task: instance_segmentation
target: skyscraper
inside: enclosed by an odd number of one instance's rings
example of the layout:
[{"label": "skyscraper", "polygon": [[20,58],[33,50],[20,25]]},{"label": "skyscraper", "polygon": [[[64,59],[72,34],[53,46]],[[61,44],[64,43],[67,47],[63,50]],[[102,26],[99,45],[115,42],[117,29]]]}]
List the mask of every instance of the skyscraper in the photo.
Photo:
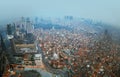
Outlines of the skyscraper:
[{"label": "skyscraper", "polygon": [[[11,25],[12,24],[8,24],[7,27],[8,38],[10,42],[11,46],[10,44],[12,51],[13,52],[17,51],[16,50],[14,39],[15,28],[15,24]],[[9,34],[9,32],[10,32],[10,33]]]},{"label": "skyscraper", "polygon": [[2,32],[1,35],[1,45],[4,51],[5,50],[7,49],[10,48],[10,41],[7,36],[6,32]]},{"label": "skyscraper", "polygon": [[1,46],[2,50],[5,54],[6,58],[8,59],[9,63],[15,63],[15,57],[14,59],[13,54],[11,48],[11,43],[7,36],[8,35],[4,32],[2,32],[0,36],[1,40]]},{"label": "skyscraper", "polygon": [[2,77],[3,74],[5,70],[7,63],[7,61],[5,57],[6,57],[5,53],[6,49],[7,49],[5,45],[5,41],[3,37],[2,38],[3,33],[2,36],[0,33],[0,37],[1,41],[0,39],[1,46],[0,57],[0,77]]},{"label": "skyscraper", "polygon": [[13,34],[12,29],[12,28],[11,24],[8,24],[7,27],[7,33],[8,35],[12,35]]},{"label": "skyscraper", "polygon": [[33,24],[28,17],[26,20],[26,29],[27,33],[33,33],[34,29],[34,25]]},{"label": "skyscraper", "polygon": [[8,24],[7,27],[7,35],[8,39],[12,39],[15,31],[15,27],[10,24]]}]

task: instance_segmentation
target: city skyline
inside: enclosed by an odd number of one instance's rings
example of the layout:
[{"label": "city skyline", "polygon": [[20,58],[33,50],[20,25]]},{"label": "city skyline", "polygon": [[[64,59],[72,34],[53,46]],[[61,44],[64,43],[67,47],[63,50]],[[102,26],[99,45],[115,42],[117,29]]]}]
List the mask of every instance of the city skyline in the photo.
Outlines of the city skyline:
[{"label": "city skyline", "polygon": [[[46,14],[39,18],[39,15],[34,17],[34,15],[38,15],[33,13],[39,13],[34,10],[33,12],[27,11],[29,12],[21,11],[26,9],[25,8],[19,11],[15,10],[15,5],[12,6],[13,7],[14,6],[14,10],[18,12],[19,13],[11,13],[15,11],[10,11],[6,12],[8,16],[3,15],[0,19],[5,19],[6,24],[0,27],[0,60],[0,77],[54,77],[107,77],[120,77],[120,42],[119,44],[120,38],[120,28],[108,25],[107,23],[101,21],[97,21],[97,19],[80,17],[73,13],[72,15],[67,14],[67,15],[62,18],[60,17],[65,14],[67,13],[60,14],[54,13],[56,15],[50,14],[46,15]],[[25,5],[15,4],[19,6],[20,6],[20,8]],[[56,9],[55,11],[51,10],[51,12],[56,12]],[[49,15],[52,17],[46,17],[49,16]],[[7,20],[9,20],[9,24]],[[26,6],[28,6],[27,3]],[[72,12],[67,12],[70,13]],[[28,15],[26,14],[29,13]],[[16,17],[19,16],[21,17]],[[57,18],[55,17],[58,16]],[[1,21],[0,24],[1,25]]]},{"label": "city skyline", "polygon": [[85,18],[95,19],[96,20],[105,22],[113,25],[120,26],[119,24],[120,17],[119,12],[120,14],[120,4],[119,6],[120,1],[118,0],[100,0],[99,1],[93,0],[88,1],[88,0],[70,0],[52,0],[49,1],[45,0],[35,0],[37,1],[32,0],[28,1],[30,0],[23,1],[25,0],[16,1],[16,0],[9,1],[5,0],[0,2],[0,12],[1,10],[0,19],[0,23],[6,23],[5,19],[6,20],[11,21],[16,18],[23,16],[28,17],[32,17],[36,16],[41,17],[63,17],[67,15],[70,16]]}]

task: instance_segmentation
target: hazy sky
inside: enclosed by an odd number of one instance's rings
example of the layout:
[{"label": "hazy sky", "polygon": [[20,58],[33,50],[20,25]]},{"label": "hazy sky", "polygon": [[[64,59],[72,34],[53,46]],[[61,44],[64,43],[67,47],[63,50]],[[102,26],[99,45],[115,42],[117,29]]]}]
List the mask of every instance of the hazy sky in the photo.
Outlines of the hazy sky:
[{"label": "hazy sky", "polygon": [[0,23],[1,23],[6,20],[10,20],[17,17],[26,16],[35,16],[52,17],[62,17],[66,15],[71,15],[76,17],[89,18],[94,19],[101,20],[105,22],[108,22],[112,24],[120,26],[120,0],[0,0]]}]

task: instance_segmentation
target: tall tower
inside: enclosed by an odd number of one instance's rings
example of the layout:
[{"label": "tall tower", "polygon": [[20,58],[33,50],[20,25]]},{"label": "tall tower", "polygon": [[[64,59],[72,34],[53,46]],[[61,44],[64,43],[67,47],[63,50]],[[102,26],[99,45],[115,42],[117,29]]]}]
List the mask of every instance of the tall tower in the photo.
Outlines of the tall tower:
[{"label": "tall tower", "polygon": [[12,28],[11,24],[8,24],[7,27],[7,33],[8,35],[12,35],[13,31],[12,33]]},{"label": "tall tower", "polygon": [[1,38],[1,44],[2,50],[5,54],[6,58],[8,59],[9,63],[14,63],[15,62],[15,58],[13,57],[13,53],[12,53],[10,40],[8,38],[6,33],[4,32],[0,34],[2,35],[0,36]]},{"label": "tall tower", "polygon": [[22,30],[26,30],[26,21],[24,17],[23,18],[22,16],[20,25]]},{"label": "tall tower", "polygon": [[5,42],[4,44],[5,38],[4,41],[2,35],[0,35],[1,41],[1,47],[2,51],[6,50],[6,49]]},{"label": "tall tower", "polygon": [[1,35],[1,44],[3,45],[1,45],[4,51],[5,50],[10,48],[10,42],[8,37],[6,33],[7,32],[2,32]]},{"label": "tall tower", "polygon": [[14,35],[13,37],[14,31],[13,33],[14,29],[14,26],[11,26],[11,24],[8,24],[7,27],[7,36],[10,41],[10,45],[13,53],[14,51],[15,53],[16,49],[14,39]]},{"label": "tall tower", "polygon": [[5,53],[6,54],[5,52],[7,48],[6,48],[5,44],[4,40],[5,41],[1,34],[0,35],[0,41],[1,45],[0,58],[0,77],[2,77],[7,65],[7,61],[6,57]]},{"label": "tall tower", "polygon": [[33,23],[30,21],[30,18],[27,18],[26,21],[26,29],[27,33],[33,33],[34,29]]}]

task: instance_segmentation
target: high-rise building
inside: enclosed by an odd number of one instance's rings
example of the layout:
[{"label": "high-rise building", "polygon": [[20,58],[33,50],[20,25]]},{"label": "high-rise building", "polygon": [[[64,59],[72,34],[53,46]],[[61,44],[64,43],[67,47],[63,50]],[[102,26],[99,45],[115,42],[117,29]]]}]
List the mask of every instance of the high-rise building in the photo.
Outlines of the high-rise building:
[{"label": "high-rise building", "polygon": [[7,48],[6,47],[5,41],[3,37],[4,37],[2,33],[2,35],[0,34],[1,41],[0,39],[1,46],[0,57],[0,77],[2,77],[3,74],[6,68],[7,64],[6,53],[5,52]]},{"label": "high-rise building", "polygon": [[14,23],[17,33],[18,36],[21,31],[24,32],[26,31],[26,20],[23,16],[19,21]]},{"label": "high-rise building", "polygon": [[33,33],[34,29],[34,25],[33,24],[28,17],[26,20],[26,29],[27,33]]},{"label": "high-rise building", "polygon": [[64,18],[67,20],[73,20],[73,16],[65,16]]},{"label": "high-rise building", "polygon": [[25,31],[26,29],[26,19],[23,17],[22,17],[20,22],[20,26],[21,30]]},{"label": "high-rise building", "polygon": [[7,36],[6,32],[2,32],[1,35],[1,41],[2,45],[1,45],[3,49],[3,50],[11,48],[10,47],[10,41]]},{"label": "high-rise building", "polygon": [[13,54],[16,50],[14,39],[15,28],[15,24],[11,25],[12,24],[8,24],[7,27],[7,34],[10,45],[12,52]]},{"label": "high-rise building", "polygon": [[15,63],[15,57],[14,59],[11,47],[12,46],[11,43],[10,39],[8,39],[7,34],[4,32],[2,32],[1,35],[1,44],[2,52],[3,50],[10,64],[11,63]]},{"label": "high-rise building", "polygon": [[15,42],[14,39],[10,39],[11,47],[12,53],[15,54],[16,50]]},{"label": "high-rise building", "polygon": [[14,30],[15,32],[14,28],[16,28],[10,24],[8,24],[7,27],[7,35],[8,39],[12,39],[14,34]]},{"label": "high-rise building", "polygon": [[17,36],[18,35],[21,33],[33,33],[34,29],[34,27],[33,23],[30,19],[28,16],[28,18],[22,17],[21,20],[15,23],[16,29]]},{"label": "high-rise building", "polygon": [[13,34],[12,29],[12,28],[11,24],[8,24],[7,27],[7,33],[8,35],[12,35]]}]

